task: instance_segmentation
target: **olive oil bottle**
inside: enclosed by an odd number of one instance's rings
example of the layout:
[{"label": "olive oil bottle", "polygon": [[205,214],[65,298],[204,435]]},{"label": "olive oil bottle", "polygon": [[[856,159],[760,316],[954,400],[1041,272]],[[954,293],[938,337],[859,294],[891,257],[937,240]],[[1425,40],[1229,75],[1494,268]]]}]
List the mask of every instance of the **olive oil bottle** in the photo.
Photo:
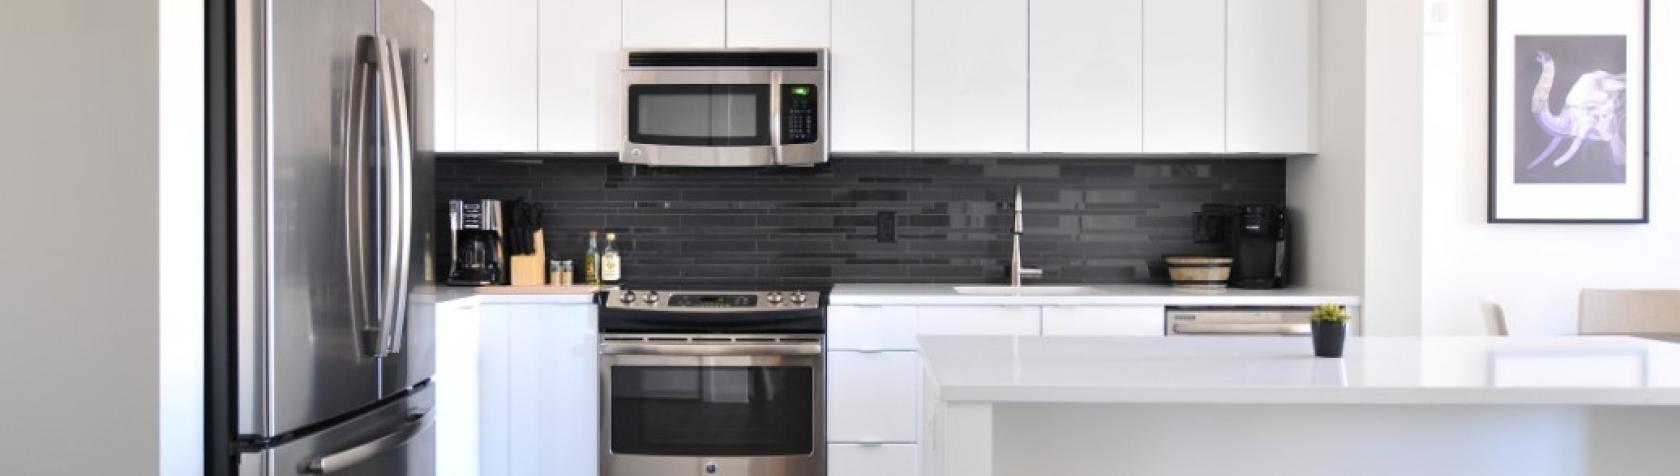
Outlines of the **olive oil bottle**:
[{"label": "olive oil bottle", "polygon": [[616,238],[616,233],[606,233],[606,245],[604,250],[601,255],[601,280],[603,285],[614,285],[619,283],[622,278],[622,274],[621,257],[615,246]]},{"label": "olive oil bottle", "polygon": [[589,245],[584,260],[584,272],[587,285],[598,286],[602,284],[600,268],[601,260],[601,254],[598,248],[597,239],[598,232],[595,230],[589,230]]}]

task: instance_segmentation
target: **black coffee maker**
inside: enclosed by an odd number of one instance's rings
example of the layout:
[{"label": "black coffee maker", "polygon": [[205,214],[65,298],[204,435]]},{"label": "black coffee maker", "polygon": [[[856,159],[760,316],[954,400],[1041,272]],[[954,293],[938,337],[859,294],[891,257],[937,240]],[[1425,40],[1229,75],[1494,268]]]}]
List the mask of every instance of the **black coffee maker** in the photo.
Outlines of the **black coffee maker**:
[{"label": "black coffee maker", "polygon": [[1228,245],[1233,264],[1229,283],[1232,287],[1248,289],[1269,289],[1285,287],[1288,282],[1288,226],[1285,207],[1276,205],[1243,205],[1209,204],[1199,213],[1195,214],[1194,239],[1196,243],[1216,243]]},{"label": "black coffee maker", "polygon": [[446,280],[448,285],[469,286],[482,286],[500,284],[506,270],[502,247],[502,217],[500,201],[491,199],[477,200],[457,200],[448,201],[448,222],[450,226],[450,240],[449,268]]}]

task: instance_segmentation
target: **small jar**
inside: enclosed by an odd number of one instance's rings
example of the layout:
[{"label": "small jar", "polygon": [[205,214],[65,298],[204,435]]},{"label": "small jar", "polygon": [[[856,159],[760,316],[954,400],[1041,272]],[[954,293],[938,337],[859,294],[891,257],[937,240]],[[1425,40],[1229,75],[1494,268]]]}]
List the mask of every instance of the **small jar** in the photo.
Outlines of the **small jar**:
[{"label": "small jar", "polygon": [[569,286],[573,285],[574,269],[572,260],[564,260],[559,262],[561,267],[559,283],[560,286]]},{"label": "small jar", "polygon": [[548,281],[551,286],[563,286],[567,284],[564,282],[565,276],[561,260],[550,260],[548,268]]}]

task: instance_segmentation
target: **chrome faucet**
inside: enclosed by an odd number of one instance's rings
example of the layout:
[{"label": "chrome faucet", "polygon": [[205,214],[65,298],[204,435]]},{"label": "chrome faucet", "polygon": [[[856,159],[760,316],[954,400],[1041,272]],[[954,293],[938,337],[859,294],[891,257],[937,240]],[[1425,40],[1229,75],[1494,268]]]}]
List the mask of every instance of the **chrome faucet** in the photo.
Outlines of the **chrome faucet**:
[{"label": "chrome faucet", "polygon": [[1014,190],[1013,211],[1013,222],[1011,234],[1012,240],[1012,245],[1010,269],[1010,285],[1014,287],[1021,287],[1023,278],[1037,279],[1042,277],[1043,273],[1042,269],[1034,268],[1023,268],[1022,263],[1020,240],[1024,232],[1022,188],[1017,184]]}]

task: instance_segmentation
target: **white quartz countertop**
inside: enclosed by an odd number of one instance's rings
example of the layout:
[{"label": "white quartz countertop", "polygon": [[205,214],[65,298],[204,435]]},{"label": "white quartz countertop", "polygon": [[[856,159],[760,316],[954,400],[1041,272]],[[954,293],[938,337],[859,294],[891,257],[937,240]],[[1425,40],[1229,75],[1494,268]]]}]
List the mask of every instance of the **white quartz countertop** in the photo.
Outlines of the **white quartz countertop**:
[{"label": "white quartz countertop", "polygon": [[1175,306],[1315,306],[1327,303],[1355,306],[1360,304],[1360,297],[1354,293],[1308,288],[1290,288],[1271,290],[1250,290],[1234,289],[1211,291],[1182,289],[1164,285],[1089,285],[1090,291],[1061,294],[1032,294],[1029,290],[1037,285],[1026,285],[1030,292],[1019,294],[967,294],[957,291],[962,285],[938,284],[841,284],[835,286],[830,295],[830,305],[1152,305]]},{"label": "white quartz countertop", "polygon": [[1310,337],[960,337],[929,336],[921,338],[921,349],[941,400],[952,402],[1185,403],[1266,404],[1403,404],[1680,405],[1680,344],[1623,336],[1349,338],[1344,359],[1314,358]]}]

